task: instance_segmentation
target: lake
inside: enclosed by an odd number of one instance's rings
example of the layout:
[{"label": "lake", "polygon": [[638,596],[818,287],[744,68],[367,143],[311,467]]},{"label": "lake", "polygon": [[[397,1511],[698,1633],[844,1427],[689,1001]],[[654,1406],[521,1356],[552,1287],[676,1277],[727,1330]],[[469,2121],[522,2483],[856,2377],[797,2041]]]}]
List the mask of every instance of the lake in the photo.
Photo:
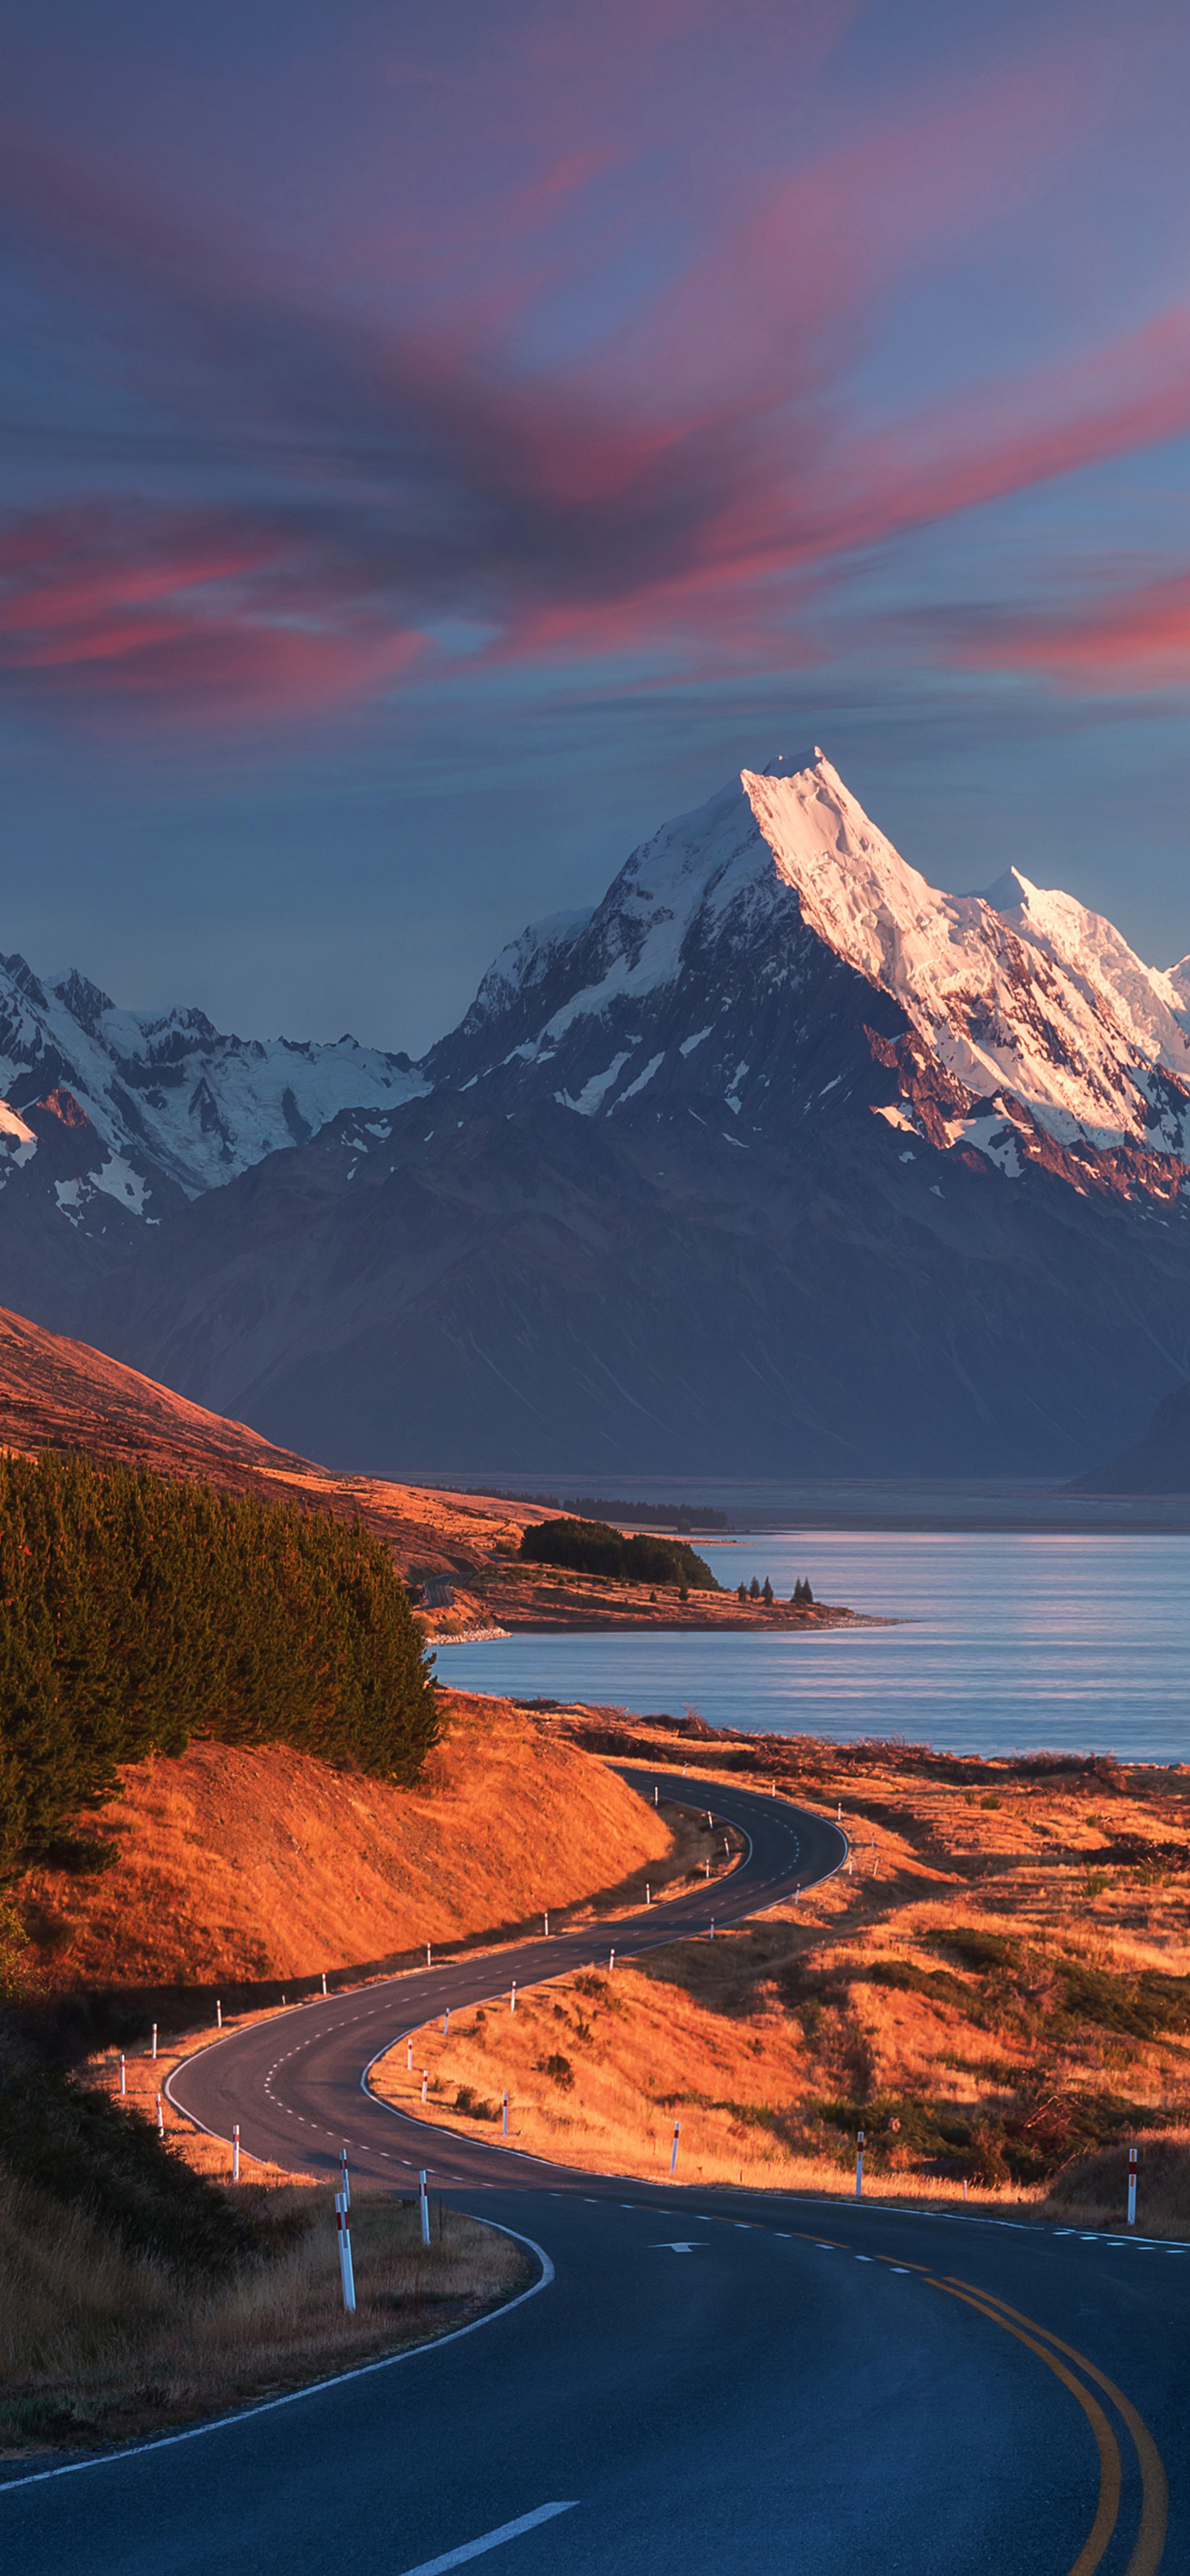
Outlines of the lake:
[{"label": "lake", "polygon": [[906,1624],[817,1635],[671,1633],[522,1635],[470,1645],[438,1644],[439,1674],[461,1688],[525,1697],[539,1695],[678,1714],[693,1705],[709,1723],[831,1738],[901,1735],[939,1748],[986,1755],[1043,1748],[1108,1750],[1135,1759],[1171,1762],[1190,1758],[1190,1535],[801,1531],[697,1546],[723,1584],[769,1575],[779,1596],[787,1599],[798,1576],[809,1576],[816,1597]]}]

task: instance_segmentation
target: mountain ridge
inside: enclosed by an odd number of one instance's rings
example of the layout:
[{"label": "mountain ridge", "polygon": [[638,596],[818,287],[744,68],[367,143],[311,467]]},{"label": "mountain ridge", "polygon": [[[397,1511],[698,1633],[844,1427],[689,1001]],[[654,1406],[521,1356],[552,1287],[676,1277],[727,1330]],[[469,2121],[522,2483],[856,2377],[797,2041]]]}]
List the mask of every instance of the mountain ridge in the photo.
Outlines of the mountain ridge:
[{"label": "mountain ridge", "polygon": [[[58,1284],[59,1321],[283,1444],[385,1473],[412,1451],[452,1474],[490,1467],[798,1473],[1073,1473],[1190,1370],[1186,1281],[1190,1053],[1175,974],[1147,968],[1104,918],[1010,870],[985,895],[945,895],[900,856],[819,751],[748,772],[641,843],[595,906],[533,924],[495,958],[463,1020],[416,1064],[384,1057],[371,1078],[391,1095],[342,1106],[301,1140],[276,1134],[276,1069],[254,1160],[146,1222],[111,1201],[110,1230]],[[92,1151],[61,1085],[55,1099],[14,1104],[6,1210],[56,1161],[53,1215],[72,1216],[70,1161]],[[162,1044],[184,1059],[192,1028],[168,1014]],[[107,996],[74,998],[110,1037]]]}]

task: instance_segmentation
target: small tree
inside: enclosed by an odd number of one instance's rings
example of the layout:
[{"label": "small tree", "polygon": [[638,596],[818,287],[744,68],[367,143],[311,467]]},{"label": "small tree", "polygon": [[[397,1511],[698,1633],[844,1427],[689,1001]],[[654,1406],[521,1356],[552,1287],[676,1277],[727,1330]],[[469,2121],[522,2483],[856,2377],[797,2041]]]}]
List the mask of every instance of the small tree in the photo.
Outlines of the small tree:
[{"label": "small tree", "polygon": [[737,1588],[738,1598],[741,1603],[745,1603],[748,1597],[746,1582],[741,1581]]},{"label": "small tree", "polygon": [[774,1601],[774,1593],[771,1580],[766,1576],[762,1591],[762,1598],[766,1606],[772,1606]]},{"label": "small tree", "polygon": [[754,1601],[760,1600],[760,1587],[758,1578],[754,1575],[749,1586],[749,1598]]}]

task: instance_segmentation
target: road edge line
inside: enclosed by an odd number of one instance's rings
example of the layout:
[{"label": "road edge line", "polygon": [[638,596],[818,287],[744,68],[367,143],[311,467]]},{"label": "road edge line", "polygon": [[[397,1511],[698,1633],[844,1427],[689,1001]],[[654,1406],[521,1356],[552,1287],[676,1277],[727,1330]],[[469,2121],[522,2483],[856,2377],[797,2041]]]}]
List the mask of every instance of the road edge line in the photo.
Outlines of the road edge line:
[{"label": "road edge line", "polygon": [[115,2466],[223,2430],[229,2430],[262,2416],[406,2362],[413,2362],[501,2319],[551,2285],[556,2277],[555,2266],[543,2247],[521,2232],[474,2212],[477,2222],[528,2247],[541,2263],[541,2276],[525,2290],[484,2315],[431,2340],[396,2353],[381,2356],[274,2398],[252,2402],[235,2411],[154,2439],[80,2460],[69,2461],[14,2479],[0,2480],[0,2497],[31,2485],[92,2469]]}]

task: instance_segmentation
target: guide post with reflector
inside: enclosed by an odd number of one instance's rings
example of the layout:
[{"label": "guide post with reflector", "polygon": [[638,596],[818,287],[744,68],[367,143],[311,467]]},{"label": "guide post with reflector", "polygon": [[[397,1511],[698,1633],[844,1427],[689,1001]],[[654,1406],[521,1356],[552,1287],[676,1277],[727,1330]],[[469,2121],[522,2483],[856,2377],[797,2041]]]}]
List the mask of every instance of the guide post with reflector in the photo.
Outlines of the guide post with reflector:
[{"label": "guide post with reflector", "polygon": [[1133,2145],[1129,2150],[1127,2222],[1129,2227],[1135,2226],[1138,2156],[1138,2149]]},{"label": "guide post with reflector", "polygon": [[336,2193],[335,2204],[344,2309],[353,2316],[356,2311],[356,2304],[351,2247],[346,2198],[343,2193]]},{"label": "guide post with reflector", "polygon": [[856,2171],[855,2194],[857,2199],[862,2197],[863,2177],[863,2156],[865,2141],[865,2131],[861,2128],[857,2133]]}]

